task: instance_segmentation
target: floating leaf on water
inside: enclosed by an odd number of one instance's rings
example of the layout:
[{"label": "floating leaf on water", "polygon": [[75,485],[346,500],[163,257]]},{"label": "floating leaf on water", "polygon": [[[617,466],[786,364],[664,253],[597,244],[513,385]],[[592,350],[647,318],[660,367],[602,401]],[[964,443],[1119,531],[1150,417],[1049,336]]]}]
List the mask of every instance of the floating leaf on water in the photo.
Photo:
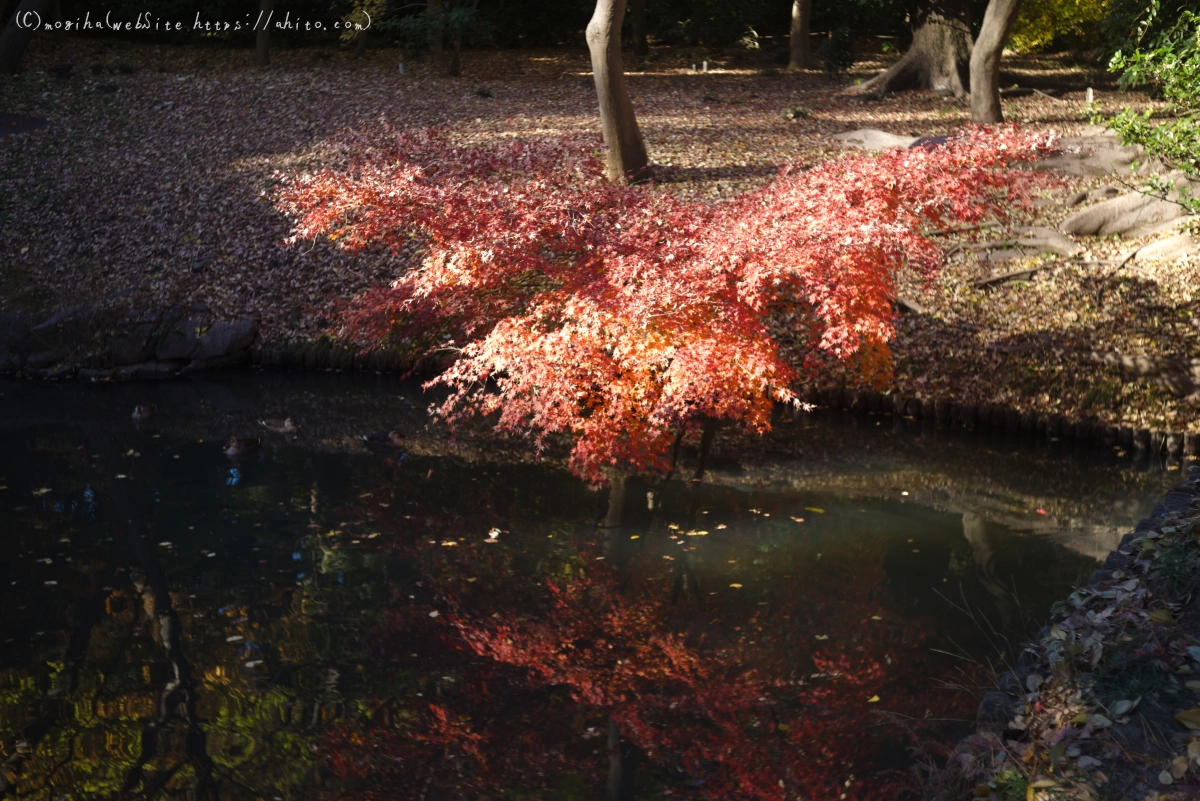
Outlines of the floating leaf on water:
[{"label": "floating leaf on water", "polygon": [[870,619],[874,621],[880,621],[884,619],[882,617],[875,615],[877,616],[872,616]]},{"label": "floating leaf on water", "polygon": [[164,541],[157,544],[161,547],[172,547],[172,543],[168,541]]},{"label": "floating leaf on water", "polygon": [[232,635],[226,638],[226,642],[235,642],[240,641],[244,639],[244,635]]},{"label": "floating leaf on water", "polygon": [[723,524],[718,524],[715,529],[722,530],[727,528],[726,524],[721,523]]},{"label": "floating leaf on water", "polygon": [[777,729],[783,732],[787,732],[791,730],[790,726],[786,724],[778,724]]},{"label": "floating leaf on water", "polygon": [[732,588],[739,589],[743,587],[743,585],[739,583],[733,583],[729,585]]},{"label": "floating leaf on water", "polygon": [[822,641],[830,639],[828,635],[816,635],[814,639]]},{"label": "floating leaf on water", "polygon": [[48,580],[43,582],[44,586],[55,586],[59,583],[58,582],[54,580]]},{"label": "floating leaf on water", "polygon": [[1190,709],[1178,713],[1173,716],[1175,720],[1190,730],[1200,729],[1200,709]]},{"label": "floating leaf on water", "polygon": [[1133,710],[1137,706],[1140,701],[1140,696],[1131,700],[1125,699],[1117,701],[1111,708],[1113,714],[1118,717],[1122,716]]},{"label": "floating leaf on water", "polygon": [[47,487],[43,487],[32,491],[32,494],[36,496],[42,496],[51,492],[51,489]]},{"label": "floating leaf on water", "polygon": [[127,474],[116,474],[115,477],[117,479],[123,479],[127,478]]},{"label": "floating leaf on water", "polygon": [[805,510],[808,511],[820,514],[824,513],[823,509],[815,507],[805,507]]},{"label": "floating leaf on water", "polygon": [[1161,784],[1166,785],[1171,785],[1174,780],[1172,776],[1169,772],[1164,770],[1158,774],[1158,780]]},{"label": "floating leaf on water", "polygon": [[631,535],[630,538],[631,540],[635,540],[640,538],[640,535]]},{"label": "floating leaf on water", "polygon": [[1154,609],[1151,613],[1147,615],[1153,623],[1162,626],[1175,626],[1175,618],[1171,614],[1171,609]]},{"label": "floating leaf on water", "polygon": [[245,663],[245,667],[249,668],[253,668],[263,663],[263,660],[252,660]]},{"label": "floating leaf on water", "polygon": [[667,555],[663,555],[663,559],[671,561],[675,560],[671,556]]},{"label": "floating leaf on water", "polygon": [[452,540],[442,541],[441,545],[444,547],[451,547],[456,546],[459,544],[455,541]]},{"label": "floating leaf on water", "polygon": [[874,695],[868,699],[868,703],[875,703],[880,701],[881,700],[879,695]]},{"label": "floating leaf on water", "polygon": [[440,612],[438,610],[434,610],[429,613],[429,617],[434,618],[436,618],[440,616]]},{"label": "floating leaf on water", "polygon": [[469,583],[476,582],[477,578],[475,577],[471,577],[464,579]]},{"label": "floating leaf on water", "polygon": [[794,522],[799,523],[803,523],[804,521],[805,523],[804,518],[793,516],[791,518]]}]

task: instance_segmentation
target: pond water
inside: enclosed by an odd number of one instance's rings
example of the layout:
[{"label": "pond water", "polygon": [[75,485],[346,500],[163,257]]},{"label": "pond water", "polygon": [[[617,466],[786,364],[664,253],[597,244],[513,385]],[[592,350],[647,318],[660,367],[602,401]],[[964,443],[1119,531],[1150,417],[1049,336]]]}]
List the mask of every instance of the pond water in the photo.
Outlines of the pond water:
[{"label": "pond water", "polygon": [[[428,432],[420,388],[388,379],[332,375],[238,374],[221,379],[101,386],[0,382],[0,733],[5,788],[20,798],[250,798],[525,799],[668,798],[893,798],[906,786],[912,741],[950,742],[970,729],[979,692],[1045,615],[1152,505],[1176,474],[1133,470],[1099,454],[1063,454],[1012,441],[903,430],[912,423],[884,418],[809,417],[783,423],[736,465],[722,439],[706,481],[628,479],[618,490],[592,490],[561,470],[520,459],[521,448]],[[407,433],[406,449],[362,444],[357,435],[394,429]],[[231,458],[224,451],[230,435],[263,438],[261,448]],[[131,420],[136,403],[158,407],[152,420]]]}]

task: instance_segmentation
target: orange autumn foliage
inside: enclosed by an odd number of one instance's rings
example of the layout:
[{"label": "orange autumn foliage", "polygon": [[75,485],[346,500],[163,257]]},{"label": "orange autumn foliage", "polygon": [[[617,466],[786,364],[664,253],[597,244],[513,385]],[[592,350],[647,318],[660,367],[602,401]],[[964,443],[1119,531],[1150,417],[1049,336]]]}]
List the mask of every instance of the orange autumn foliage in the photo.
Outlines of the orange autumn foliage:
[{"label": "orange autumn foliage", "polygon": [[[398,251],[415,237],[427,250],[421,266],[350,304],[342,317],[343,335],[363,345],[442,337],[430,347],[454,352],[457,360],[431,383],[451,388],[438,413],[453,425],[478,414],[495,415],[497,431],[533,436],[539,448],[555,433],[573,436],[572,471],[596,483],[611,465],[640,471],[665,468],[672,432],[708,420],[733,421],[754,432],[767,430],[774,402],[796,403],[793,387],[829,357],[852,364],[867,380],[887,374],[895,273],[906,266],[932,276],[942,252],[920,232],[925,226],[979,220],[1027,197],[1031,173],[1007,168],[1052,150],[1052,138],[1007,128],[967,130],[942,146],[838,158],[809,169],[789,165],[767,186],[720,203],[683,202],[653,187],[608,185],[593,151],[565,139],[547,139],[467,148],[453,145],[442,132],[398,133],[382,128],[349,139],[350,166],[289,178],[276,196],[278,207],[295,219],[295,238],[326,236],[351,250],[382,244]],[[769,324],[782,307],[800,316],[785,353]]]}]

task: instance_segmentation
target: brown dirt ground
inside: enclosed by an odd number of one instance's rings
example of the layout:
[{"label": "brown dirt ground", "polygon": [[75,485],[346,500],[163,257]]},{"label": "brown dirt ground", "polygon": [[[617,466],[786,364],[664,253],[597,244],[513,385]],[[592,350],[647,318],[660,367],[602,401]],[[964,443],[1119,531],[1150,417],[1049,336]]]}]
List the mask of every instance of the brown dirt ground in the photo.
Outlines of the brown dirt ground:
[{"label": "brown dirt ground", "polygon": [[[35,41],[22,76],[0,79],[6,112],[49,118],[52,127],[0,138],[0,310],[50,308],[95,301],[119,311],[203,301],[218,319],[258,316],[266,340],[310,340],[331,332],[328,305],[395,277],[404,261],[379,252],[348,255],[326,243],[284,247],[289,224],[265,198],[283,175],[338,161],[337,132],[385,118],[400,126],[445,126],[464,140],[557,133],[598,134],[586,51],[565,49],[466,53],[462,78],[445,78],[432,63],[407,63],[401,76],[398,50],[370,50],[360,60],[338,47],[277,51],[270,69],[255,68],[248,50],[49,38]],[[1198,413],[1167,391],[1064,355],[1077,348],[1161,356],[1187,356],[1200,342],[1193,306],[1197,264],[1100,266],[1126,245],[1092,238],[1076,259],[1027,260],[1043,268],[1029,280],[980,290],[970,282],[999,269],[971,255],[951,259],[935,283],[925,286],[905,275],[902,290],[928,308],[928,314],[902,316],[894,349],[896,386],[906,394],[994,403],[1132,425],[1184,429],[1196,426]],[[837,78],[819,72],[781,73],[772,53],[659,51],[628,80],[663,190],[696,199],[717,199],[766,182],[785,163],[814,163],[840,153],[825,137],[864,126],[923,137],[953,132],[969,119],[966,103],[928,93],[908,93],[872,103],[846,94],[844,88],[884,65],[876,58]],[[1037,94],[1005,101],[1007,117],[1028,126],[1071,133],[1087,123],[1083,89],[1094,84],[1100,110],[1148,104],[1143,96],[1118,94],[1096,65],[1078,65],[1063,56],[1012,60],[1004,80],[1066,90],[1057,101]],[[1048,195],[1042,209],[1012,219],[1054,224],[1067,213],[1059,201],[1080,187],[1105,182],[1066,179]],[[70,77],[54,78],[46,68],[68,61],[75,65]],[[693,74],[690,64],[708,58],[710,73]],[[787,121],[785,110],[807,108],[809,116]]]}]

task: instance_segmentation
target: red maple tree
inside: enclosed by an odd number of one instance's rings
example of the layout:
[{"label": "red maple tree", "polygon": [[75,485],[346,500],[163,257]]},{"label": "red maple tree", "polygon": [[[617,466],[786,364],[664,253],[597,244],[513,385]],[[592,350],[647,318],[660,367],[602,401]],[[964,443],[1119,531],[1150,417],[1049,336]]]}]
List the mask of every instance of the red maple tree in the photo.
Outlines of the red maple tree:
[{"label": "red maple tree", "polygon": [[[438,413],[452,424],[496,412],[498,431],[533,435],[540,448],[556,432],[573,434],[572,470],[598,484],[607,466],[622,465],[637,471],[664,468],[672,432],[709,420],[735,421],[754,431],[766,430],[774,401],[795,402],[794,383],[826,357],[854,361],[865,379],[886,379],[890,362],[886,345],[893,332],[894,276],[905,265],[929,275],[941,262],[940,250],[920,232],[926,225],[977,220],[1027,196],[1031,172],[1006,169],[1050,150],[1051,138],[1007,128],[967,130],[941,146],[834,159],[809,169],[790,165],[769,185],[722,203],[684,202],[654,187],[607,184],[592,148],[566,139],[544,139],[469,147],[454,145],[445,132],[404,133],[381,128],[349,138],[350,165],[287,178],[275,201],[295,222],[295,238],[326,236],[353,250],[382,244],[398,251],[415,237],[427,250],[422,265],[352,303],[343,316],[343,334],[367,346],[405,338],[455,352],[459,358],[434,381],[453,390]],[[783,308],[800,320],[785,354],[769,323]]]}]

